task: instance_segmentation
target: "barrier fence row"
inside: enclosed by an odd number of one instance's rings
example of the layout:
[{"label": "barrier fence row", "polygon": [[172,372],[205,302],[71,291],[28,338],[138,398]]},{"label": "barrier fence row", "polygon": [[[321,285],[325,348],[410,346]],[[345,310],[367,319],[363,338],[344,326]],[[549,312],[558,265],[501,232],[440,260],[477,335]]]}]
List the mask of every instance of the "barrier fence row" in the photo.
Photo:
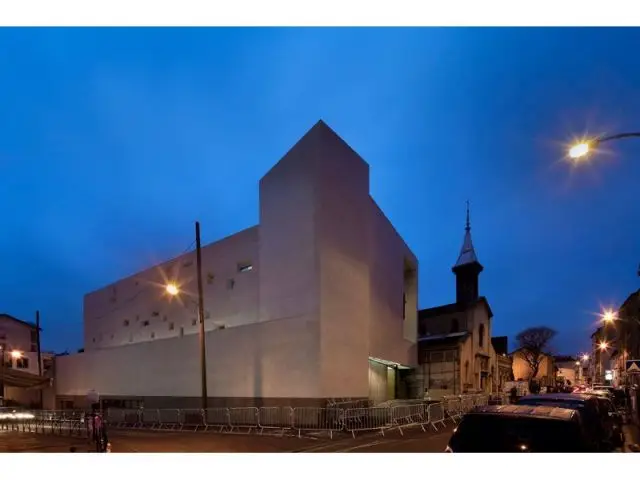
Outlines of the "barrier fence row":
[{"label": "barrier fence row", "polygon": [[[106,409],[104,418],[112,428],[193,431],[210,431],[233,433],[295,432],[299,436],[304,432],[327,432],[331,438],[336,432],[346,432],[355,437],[358,432],[377,431],[383,433],[390,429],[396,429],[402,434],[407,427],[420,427],[424,432],[429,426],[435,430],[445,426],[445,419],[451,419],[455,424],[467,412],[476,406],[489,404],[489,397],[485,395],[446,397],[440,402],[430,403],[418,400],[408,401],[390,406],[337,408],[333,406],[327,408],[307,407],[255,407],[192,409]],[[75,435],[89,435],[89,429],[83,411],[40,411],[34,413],[31,419],[0,420],[0,428],[11,429],[25,428],[32,432],[53,433]]]},{"label": "barrier fence row", "polygon": [[0,417],[0,430],[58,435],[85,438],[92,438],[92,424],[85,412],[77,411],[59,411],[55,412],[43,411],[37,411],[32,413],[18,413],[14,415],[5,414]]}]

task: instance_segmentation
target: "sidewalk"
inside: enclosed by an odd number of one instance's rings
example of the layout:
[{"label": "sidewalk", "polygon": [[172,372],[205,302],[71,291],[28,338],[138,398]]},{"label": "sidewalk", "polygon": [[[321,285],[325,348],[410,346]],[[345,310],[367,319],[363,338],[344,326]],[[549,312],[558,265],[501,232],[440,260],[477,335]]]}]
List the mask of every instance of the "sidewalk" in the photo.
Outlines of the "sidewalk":
[{"label": "sidewalk", "polygon": [[638,419],[636,414],[631,420],[631,421],[623,426],[623,431],[625,435],[625,445],[623,448],[623,452],[636,452],[640,451],[640,429]]}]

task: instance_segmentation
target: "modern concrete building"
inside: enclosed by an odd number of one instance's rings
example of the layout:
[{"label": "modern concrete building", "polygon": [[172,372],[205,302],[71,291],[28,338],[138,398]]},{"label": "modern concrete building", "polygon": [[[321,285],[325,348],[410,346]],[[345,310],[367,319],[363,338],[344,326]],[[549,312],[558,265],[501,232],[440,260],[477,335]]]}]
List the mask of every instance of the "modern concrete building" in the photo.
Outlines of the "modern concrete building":
[{"label": "modern concrete building", "polygon": [[[316,404],[331,398],[369,398],[382,402],[403,391],[401,372],[416,364],[418,263],[414,255],[369,194],[369,165],[321,120],[260,180],[260,224],[202,248],[206,342],[207,382],[210,405]],[[189,252],[165,263],[133,275],[84,296],[84,353],[56,358],[56,389],[60,404],[81,404],[90,389],[114,405],[157,407],[198,407],[201,387],[195,298],[196,286],[195,252]],[[169,282],[176,282],[183,293],[177,298],[168,296],[163,287]]]}]

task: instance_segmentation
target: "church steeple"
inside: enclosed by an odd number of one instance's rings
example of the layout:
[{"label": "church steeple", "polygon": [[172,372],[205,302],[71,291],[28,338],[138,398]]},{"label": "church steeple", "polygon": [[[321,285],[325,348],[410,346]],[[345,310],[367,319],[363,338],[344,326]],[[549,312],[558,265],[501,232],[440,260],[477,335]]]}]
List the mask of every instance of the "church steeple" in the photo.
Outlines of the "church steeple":
[{"label": "church steeple", "polygon": [[471,235],[470,214],[469,203],[467,200],[465,233],[461,250],[458,258],[452,270],[456,277],[456,302],[465,304],[473,302],[479,298],[479,274],[483,271],[483,267],[478,260],[473,244]]}]

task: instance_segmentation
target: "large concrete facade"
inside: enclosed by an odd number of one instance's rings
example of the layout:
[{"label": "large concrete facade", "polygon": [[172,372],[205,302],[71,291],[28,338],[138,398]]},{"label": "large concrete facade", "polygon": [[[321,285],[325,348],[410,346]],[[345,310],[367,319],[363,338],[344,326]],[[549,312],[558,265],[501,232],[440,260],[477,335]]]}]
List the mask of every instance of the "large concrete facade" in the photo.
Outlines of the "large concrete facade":
[{"label": "large concrete facade", "polygon": [[[373,366],[370,358],[386,360],[391,365],[415,365],[416,353],[418,267],[415,257],[369,194],[369,165],[323,122],[317,123],[260,181],[260,224],[202,248],[204,287],[208,391],[213,403],[307,403],[313,399],[369,397]],[[191,252],[85,296],[85,353],[57,358],[56,389],[61,400],[79,399],[93,388],[104,397],[118,399],[143,399],[145,406],[198,405],[200,377],[195,301],[195,254]],[[167,297],[161,287],[169,281],[178,282],[185,293],[179,300]],[[387,382],[396,381],[388,374]]]}]

